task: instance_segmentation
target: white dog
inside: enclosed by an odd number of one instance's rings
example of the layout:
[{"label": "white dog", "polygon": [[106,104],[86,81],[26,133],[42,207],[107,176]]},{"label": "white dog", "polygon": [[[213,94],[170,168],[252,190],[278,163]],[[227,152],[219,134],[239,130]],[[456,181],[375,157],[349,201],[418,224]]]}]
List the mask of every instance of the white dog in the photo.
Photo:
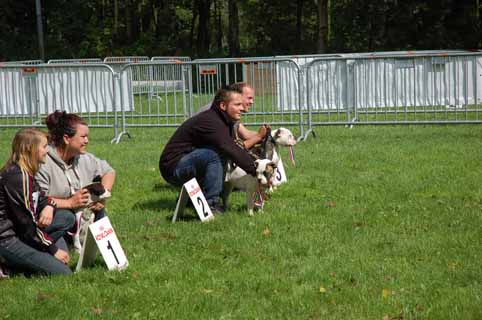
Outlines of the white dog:
[{"label": "white dog", "polygon": [[[251,176],[239,167],[232,168],[228,168],[226,175],[222,197],[225,209],[228,209],[229,204],[228,203],[229,196],[233,189],[236,188],[246,192],[246,203],[249,216],[254,216],[254,211],[256,199],[256,195],[259,194],[263,195],[265,189],[270,187],[274,177],[273,177],[276,167],[272,161],[268,159],[255,160],[256,168],[256,177]],[[262,200],[259,207],[262,211]]]},{"label": "white dog", "polygon": [[[279,128],[269,133],[262,143],[254,147],[251,151],[261,158],[271,159],[278,168],[280,159],[275,147],[280,146],[287,147],[291,149],[297,142],[295,137],[289,129],[285,128]],[[276,179],[273,179],[272,187],[270,187],[270,192],[280,184],[282,183]]]}]

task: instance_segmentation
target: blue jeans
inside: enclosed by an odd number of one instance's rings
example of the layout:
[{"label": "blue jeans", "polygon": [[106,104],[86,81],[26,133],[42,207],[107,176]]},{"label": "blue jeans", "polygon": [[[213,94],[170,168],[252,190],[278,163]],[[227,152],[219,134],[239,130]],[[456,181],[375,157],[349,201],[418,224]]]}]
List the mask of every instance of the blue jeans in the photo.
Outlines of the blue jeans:
[{"label": "blue jeans", "polygon": [[186,182],[195,177],[197,179],[209,205],[213,206],[220,203],[220,195],[223,189],[224,175],[224,164],[225,160],[214,150],[209,148],[199,148],[194,150],[180,159],[174,171],[173,175],[168,182],[177,186],[181,186]]},{"label": "blue jeans", "polygon": [[44,228],[44,231],[49,234],[49,235],[55,242],[61,238],[65,233],[72,230],[75,225],[75,217],[71,211],[61,209],[57,209],[53,218],[52,223],[48,226]]},{"label": "blue jeans", "polygon": [[[14,273],[24,273],[28,275],[36,273],[47,275],[66,275],[72,273],[70,269],[60,261],[47,252],[40,251],[26,244],[16,237],[13,237],[4,241],[0,245],[0,256],[5,260],[7,265],[11,268]],[[74,227],[75,223],[75,217],[71,212],[64,210],[56,210],[51,224],[47,227],[44,230],[61,249],[65,250],[65,243],[62,239],[63,235]]]},{"label": "blue jeans", "polygon": [[64,264],[49,253],[40,251],[24,243],[16,237],[13,237],[4,241],[0,245],[0,254],[14,273],[24,273],[28,275],[39,273],[45,275],[68,275],[73,272]]}]

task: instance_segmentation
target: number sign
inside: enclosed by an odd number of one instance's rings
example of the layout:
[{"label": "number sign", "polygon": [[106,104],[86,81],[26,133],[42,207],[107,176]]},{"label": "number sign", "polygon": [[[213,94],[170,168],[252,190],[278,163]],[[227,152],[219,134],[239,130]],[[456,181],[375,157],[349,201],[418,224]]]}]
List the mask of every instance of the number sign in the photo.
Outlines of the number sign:
[{"label": "number sign", "polygon": [[189,199],[192,203],[197,213],[202,222],[212,219],[214,217],[211,210],[197,181],[195,177],[185,183],[182,188],[173,217],[172,222],[174,223],[179,215],[181,215]]},{"label": "number sign", "polygon": [[287,182],[287,178],[285,170],[281,158],[278,163],[277,167],[275,171],[275,185],[279,185],[283,183]]},{"label": "number sign", "polygon": [[76,271],[79,271],[81,268],[93,264],[95,259],[98,248],[109,270],[115,269],[120,270],[124,269],[128,266],[128,262],[124,252],[109,220],[108,217],[104,217],[96,222],[92,223],[89,227],[85,241],[82,247],[80,257],[77,266]]}]

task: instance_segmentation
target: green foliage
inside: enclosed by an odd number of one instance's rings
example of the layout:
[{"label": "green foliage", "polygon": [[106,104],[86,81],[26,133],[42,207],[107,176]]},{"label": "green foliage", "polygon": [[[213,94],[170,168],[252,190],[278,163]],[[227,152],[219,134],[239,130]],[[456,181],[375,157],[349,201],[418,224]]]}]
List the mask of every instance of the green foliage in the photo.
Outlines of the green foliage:
[{"label": "green foliage", "polygon": [[[210,6],[206,12],[199,11],[198,0],[180,0],[164,2],[149,0],[92,0],[80,1],[51,0],[42,1],[47,58],[83,58],[130,55],[160,56],[165,55],[187,55],[193,57],[220,57],[229,55],[229,13],[227,0],[209,0]],[[400,1],[348,0],[338,1],[330,0],[328,8],[329,26],[328,52],[355,52],[401,50],[442,49],[476,49],[482,46],[482,19],[480,1],[468,0],[414,0]],[[291,54],[316,54],[318,34],[318,1],[304,0],[291,1],[285,0],[275,1],[244,0],[236,2],[239,12],[239,37],[241,56],[265,56]],[[38,59],[35,5],[35,0],[23,1],[4,0],[0,2],[0,60]],[[200,28],[199,23],[201,16],[210,28]],[[209,40],[203,37],[209,33]]]},{"label": "green foliage", "polygon": [[[234,192],[231,212],[202,225],[191,213],[175,224],[169,223],[178,191],[170,187],[161,179],[157,168],[160,151],[172,133],[172,129],[147,128],[130,130],[133,136],[117,145],[110,145],[111,130],[92,129],[89,150],[112,164],[118,175],[112,198],[107,205],[110,218],[130,261],[130,267],[124,272],[107,272],[100,259],[94,267],[67,278],[16,278],[0,281],[3,297],[0,319],[70,319],[311,319],[481,319],[482,272],[480,267],[482,239],[480,235],[482,200],[480,153],[482,146],[479,126],[454,126],[438,126],[322,127],[314,128],[318,136],[296,146],[296,168],[288,162],[286,150],[280,150],[290,182],[281,186],[265,206],[265,212],[252,218],[246,215],[242,194]],[[0,163],[6,160],[14,130],[0,131]]]}]

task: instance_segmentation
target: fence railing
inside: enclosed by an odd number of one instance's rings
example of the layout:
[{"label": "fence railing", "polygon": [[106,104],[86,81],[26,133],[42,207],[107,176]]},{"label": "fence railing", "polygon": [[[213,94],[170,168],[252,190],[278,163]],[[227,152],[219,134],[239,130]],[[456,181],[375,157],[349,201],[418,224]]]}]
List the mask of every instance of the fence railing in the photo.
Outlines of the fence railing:
[{"label": "fence railing", "polygon": [[0,127],[17,127],[39,125],[44,115],[57,109],[80,113],[91,126],[113,128],[115,143],[133,127],[156,127],[177,126],[204,106],[211,103],[215,93],[222,86],[241,81],[246,82],[255,89],[255,103],[248,114],[243,115],[243,123],[250,125],[270,124],[298,127],[300,136],[305,140],[316,126],[329,125],[384,124],[457,123],[482,123],[482,53],[457,51],[445,52],[396,52],[330,55],[295,56],[233,59],[206,59],[191,61],[188,57],[118,57],[106,60],[102,63],[88,59],[79,59],[75,61],[53,60],[48,64],[1,63],[0,68]]},{"label": "fence railing", "polygon": [[320,59],[313,60],[306,67],[307,71],[306,78],[307,88],[305,96],[306,100],[303,109],[308,111],[309,130],[318,125],[343,124],[401,124],[482,123],[482,53],[452,53],[448,54],[389,55],[381,56]]},{"label": "fence railing", "polygon": [[0,67],[0,127],[13,127],[40,126],[43,116],[56,110],[63,110],[80,114],[92,127],[113,128],[116,136],[118,128],[118,114],[121,109],[119,102],[122,96],[127,94],[127,89],[118,87],[120,83],[115,80],[116,75],[110,67],[104,64],[57,64],[42,64],[33,66],[13,65]]}]

